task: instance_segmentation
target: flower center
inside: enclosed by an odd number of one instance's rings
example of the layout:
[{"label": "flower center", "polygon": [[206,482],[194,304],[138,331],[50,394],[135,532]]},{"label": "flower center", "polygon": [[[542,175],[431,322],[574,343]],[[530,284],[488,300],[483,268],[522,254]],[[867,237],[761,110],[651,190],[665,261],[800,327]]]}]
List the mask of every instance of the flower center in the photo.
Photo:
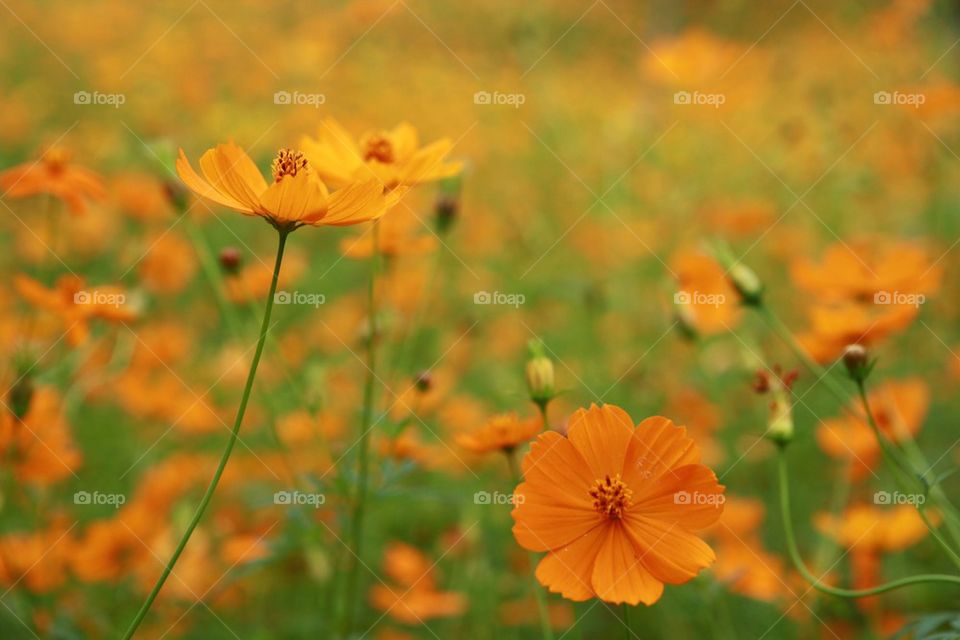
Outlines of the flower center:
[{"label": "flower center", "polygon": [[296,176],[298,172],[307,168],[307,161],[301,152],[285,148],[279,150],[277,155],[272,164],[272,169],[273,177],[275,182],[280,182],[283,177],[288,176]]},{"label": "flower center", "polygon": [[387,165],[395,160],[393,146],[390,140],[386,137],[380,134],[372,134],[363,143],[365,161],[376,160]]},{"label": "flower center", "polygon": [[608,475],[602,480],[597,480],[589,493],[594,499],[594,507],[600,514],[612,519],[620,519],[632,500],[632,492],[621,479],[620,473],[613,478]]},{"label": "flower center", "polygon": [[70,159],[70,155],[68,151],[59,147],[52,147],[43,152],[42,158],[49,171],[56,173],[62,171],[66,166]]}]

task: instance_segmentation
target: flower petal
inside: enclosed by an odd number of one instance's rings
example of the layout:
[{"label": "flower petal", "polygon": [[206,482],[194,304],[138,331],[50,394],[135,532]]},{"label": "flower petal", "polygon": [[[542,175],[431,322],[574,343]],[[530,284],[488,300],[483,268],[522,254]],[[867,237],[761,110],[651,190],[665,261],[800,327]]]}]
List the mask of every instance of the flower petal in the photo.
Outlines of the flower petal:
[{"label": "flower petal", "polygon": [[570,418],[567,437],[587,463],[593,480],[602,479],[607,475],[613,475],[622,472],[627,449],[634,432],[632,420],[624,410],[614,405],[591,406],[588,410],[579,409]]},{"label": "flower petal", "polygon": [[181,148],[176,163],[176,170],[182,181],[197,195],[223,206],[251,215],[254,210],[230,196],[221,192],[212,186],[193,169],[183,150]]},{"label": "flower petal", "polygon": [[624,520],[625,528],[637,549],[641,552],[643,564],[656,579],[669,584],[680,584],[693,578],[702,569],[713,563],[716,557],[712,549],[702,540],[678,525],[640,516],[629,513]]},{"label": "flower petal", "polygon": [[723,493],[725,488],[719,484],[713,471],[704,465],[694,464],[680,467],[661,475],[655,480],[643,486],[640,491],[634,491],[633,500],[628,512],[644,517],[656,519],[669,524],[676,524],[685,529],[701,529],[715,523],[722,514],[724,499]]},{"label": "flower petal", "polygon": [[693,440],[687,436],[685,427],[676,427],[669,419],[657,416],[645,419],[637,426],[627,452],[623,480],[635,492],[654,479],[678,466],[699,463],[700,457],[699,449]]},{"label": "flower petal", "polygon": [[607,527],[605,538],[599,543],[599,551],[596,557],[591,579],[592,586],[598,597],[605,601],[618,604],[623,603],[635,605],[641,602],[648,605],[655,603],[662,595],[664,585],[651,574],[644,565],[646,558],[641,551],[634,543],[621,522]]},{"label": "flower petal", "polygon": [[284,176],[281,180],[270,185],[260,198],[263,209],[273,218],[285,222],[308,222],[316,218],[322,218],[328,210],[328,201],[325,188],[319,180],[308,172],[300,172],[293,176]]},{"label": "flower petal", "polygon": [[537,579],[552,592],[560,594],[564,597],[576,601],[583,601],[595,596],[591,581],[595,561],[606,532],[606,527],[602,526],[593,529],[567,546],[549,553],[538,565],[535,574]]},{"label": "flower petal", "polygon": [[240,202],[253,211],[259,211],[259,197],[267,188],[267,184],[254,163],[242,148],[232,142],[218,145],[204,153],[200,159],[200,168],[205,178],[214,188]]},{"label": "flower petal", "polygon": [[356,224],[369,221],[380,217],[387,211],[387,201],[383,194],[382,185],[376,181],[366,181],[368,182],[351,184],[334,192],[329,198],[329,209],[325,215],[310,222],[317,224],[340,226]]}]

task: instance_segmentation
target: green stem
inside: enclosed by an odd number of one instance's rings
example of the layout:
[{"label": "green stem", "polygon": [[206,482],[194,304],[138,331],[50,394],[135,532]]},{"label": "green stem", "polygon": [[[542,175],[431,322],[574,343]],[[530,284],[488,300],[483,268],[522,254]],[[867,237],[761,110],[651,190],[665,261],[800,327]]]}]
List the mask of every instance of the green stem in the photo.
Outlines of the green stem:
[{"label": "green stem", "polygon": [[379,266],[379,222],[374,220],[372,233],[373,237],[373,248],[371,256],[371,271],[368,286],[368,312],[369,316],[366,343],[367,374],[364,387],[360,437],[358,445],[357,468],[357,486],[351,519],[351,536],[350,547],[351,555],[348,559],[346,586],[344,593],[342,636],[348,637],[352,629],[359,596],[359,567],[362,550],[364,518],[368,487],[370,436],[373,426],[373,412],[375,396],[376,364],[377,312],[375,290]]},{"label": "green stem", "polygon": [[625,627],[626,635],[627,640],[631,640],[633,634],[631,629],[630,614],[630,608],[628,604],[624,603],[622,606],[623,623]]},{"label": "green stem", "polygon": [[792,561],[799,573],[816,589],[824,593],[838,597],[856,599],[880,594],[907,586],[925,583],[948,583],[960,585],[960,576],[937,574],[923,574],[896,580],[867,589],[855,590],[833,587],[823,584],[806,566],[797,547],[792,524],[790,504],[788,470],[784,448],[780,446],[778,452],[778,471],[781,512],[787,547]]},{"label": "green stem", "polygon": [[267,300],[259,337],[229,440],[222,454],[217,468],[188,526],[155,585],[122,638],[128,640],[133,637],[169,576],[211,501],[235,445],[247,406],[268,332],[274,297],[277,286],[285,245],[290,229],[278,229],[279,236],[277,253],[271,285]]}]

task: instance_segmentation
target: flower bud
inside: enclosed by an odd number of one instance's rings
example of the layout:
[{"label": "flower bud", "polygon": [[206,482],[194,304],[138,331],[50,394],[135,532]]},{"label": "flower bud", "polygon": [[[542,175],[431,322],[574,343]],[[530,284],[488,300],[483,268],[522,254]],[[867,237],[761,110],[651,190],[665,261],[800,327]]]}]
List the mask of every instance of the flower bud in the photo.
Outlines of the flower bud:
[{"label": "flower bud", "polygon": [[773,391],[774,399],[770,406],[770,415],[767,433],[767,437],[777,444],[782,446],[787,444],[793,439],[794,433],[794,425],[792,415],[792,409],[789,400],[789,394],[786,390],[782,390]]},{"label": "flower bud", "polygon": [[168,200],[174,207],[178,213],[184,213],[188,207],[188,192],[182,183],[178,180],[171,179],[163,181],[163,191]]},{"label": "flower bud", "polygon": [[544,406],[556,396],[554,362],[544,354],[544,344],[538,340],[532,340],[529,344],[531,356],[526,365],[526,380],[531,399],[540,406]]},{"label": "flower bud", "polygon": [[866,349],[863,345],[856,343],[845,346],[842,358],[848,373],[851,379],[858,384],[862,384],[869,375],[873,368],[874,362],[869,361],[869,356]]},{"label": "flower bud", "polygon": [[448,231],[456,219],[459,209],[459,199],[456,195],[448,194],[442,194],[437,199],[434,210],[435,216],[435,223],[438,235],[443,235]]},{"label": "flower bud", "polygon": [[763,289],[761,281],[755,272],[744,264],[738,262],[728,268],[728,277],[731,283],[738,292],[744,304],[751,306],[759,306],[762,300],[762,295]]},{"label": "flower bud", "polygon": [[226,247],[219,253],[219,263],[224,272],[230,275],[235,275],[238,271],[242,261],[242,257],[240,251],[235,247]]},{"label": "flower bud", "polygon": [[421,393],[427,393],[432,387],[433,380],[431,373],[425,370],[418,373],[414,378],[414,387]]}]

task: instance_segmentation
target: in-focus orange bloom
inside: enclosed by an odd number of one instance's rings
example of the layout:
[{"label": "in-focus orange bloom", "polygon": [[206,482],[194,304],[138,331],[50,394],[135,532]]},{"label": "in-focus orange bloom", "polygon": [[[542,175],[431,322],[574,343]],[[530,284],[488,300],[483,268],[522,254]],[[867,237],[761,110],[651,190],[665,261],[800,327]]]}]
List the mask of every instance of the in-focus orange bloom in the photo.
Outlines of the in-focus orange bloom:
[{"label": "in-focus orange bloom", "polygon": [[522,419],[512,412],[495,416],[480,428],[468,434],[462,434],[456,438],[457,444],[470,451],[477,453],[485,453],[497,451],[509,452],[519,445],[528,441],[542,431],[543,425],[541,418],[537,416]]},{"label": "in-focus orange bloom", "polygon": [[86,200],[102,200],[107,195],[102,180],[99,175],[86,168],[71,162],[70,154],[64,149],[57,147],[51,147],[44,152],[38,160],[24,163],[10,168],[0,173],[0,188],[4,196],[17,198],[40,194],[48,194],[61,200],[67,205],[71,213],[80,214],[86,212]]},{"label": "in-focus orange bloom", "polygon": [[184,183],[200,197],[247,215],[262,217],[275,226],[282,227],[309,225],[319,226],[323,225],[344,226],[365,222],[378,218],[396,201],[400,193],[385,197],[381,184],[375,180],[342,183],[342,188],[330,193],[313,166],[300,151],[281,149],[272,164],[273,182],[268,185],[254,163],[241,147],[231,142],[216,146],[203,154],[199,162],[203,177],[196,173],[182,149],[176,164],[177,171]]},{"label": "in-focus orange bloom", "polygon": [[89,334],[89,321],[93,319],[102,319],[110,321],[125,322],[135,319],[138,314],[134,306],[128,302],[126,293],[122,288],[114,286],[86,287],[82,279],[73,275],[65,275],[60,277],[53,288],[49,289],[39,282],[23,275],[19,275],[14,278],[15,288],[25,300],[37,307],[58,314],[65,329],[67,343],[75,347],[85,342]]},{"label": "in-focus orange bloom", "polygon": [[468,608],[468,602],[462,593],[438,591],[432,562],[418,549],[403,543],[395,542],[388,545],[384,553],[384,569],[394,587],[381,583],[372,587],[370,593],[371,604],[396,620],[410,625],[421,624],[431,619],[461,615]]},{"label": "in-focus orange bloom", "polygon": [[[878,386],[869,394],[868,401],[878,427],[885,436],[895,442],[911,438],[919,432],[929,407],[930,395],[927,385],[919,377],[896,381],[890,381]],[[852,402],[850,414],[822,421],[816,433],[817,442],[824,451],[832,457],[849,461],[851,479],[862,479],[876,466],[880,459],[881,451],[875,435],[867,422],[861,403]]]},{"label": "in-focus orange bloom", "polygon": [[552,591],[579,602],[594,597],[613,603],[652,604],[660,598],[665,584],[682,584],[716,560],[713,550],[693,532],[715,523],[722,512],[724,488],[710,469],[699,463],[700,451],[685,429],[662,417],[650,417],[635,427],[629,415],[618,406],[594,406],[579,410],[570,418],[567,437],[551,431],[540,435],[523,461],[524,482],[516,488],[513,532],[520,545],[529,550],[547,553],[536,569],[537,579]]},{"label": "in-focus orange bloom", "polygon": [[441,179],[460,173],[462,163],[445,161],[452,146],[451,140],[443,138],[421,148],[416,128],[405,122],[389,130],[369,131],[356,140],[335,119],[327,118],[320,125],[317,138],[303,137],[300,144],[304,154],[323,180],[335,186],[345,185],[356,181],[374,179],[388,190],[401,186],[411,186]]}]

